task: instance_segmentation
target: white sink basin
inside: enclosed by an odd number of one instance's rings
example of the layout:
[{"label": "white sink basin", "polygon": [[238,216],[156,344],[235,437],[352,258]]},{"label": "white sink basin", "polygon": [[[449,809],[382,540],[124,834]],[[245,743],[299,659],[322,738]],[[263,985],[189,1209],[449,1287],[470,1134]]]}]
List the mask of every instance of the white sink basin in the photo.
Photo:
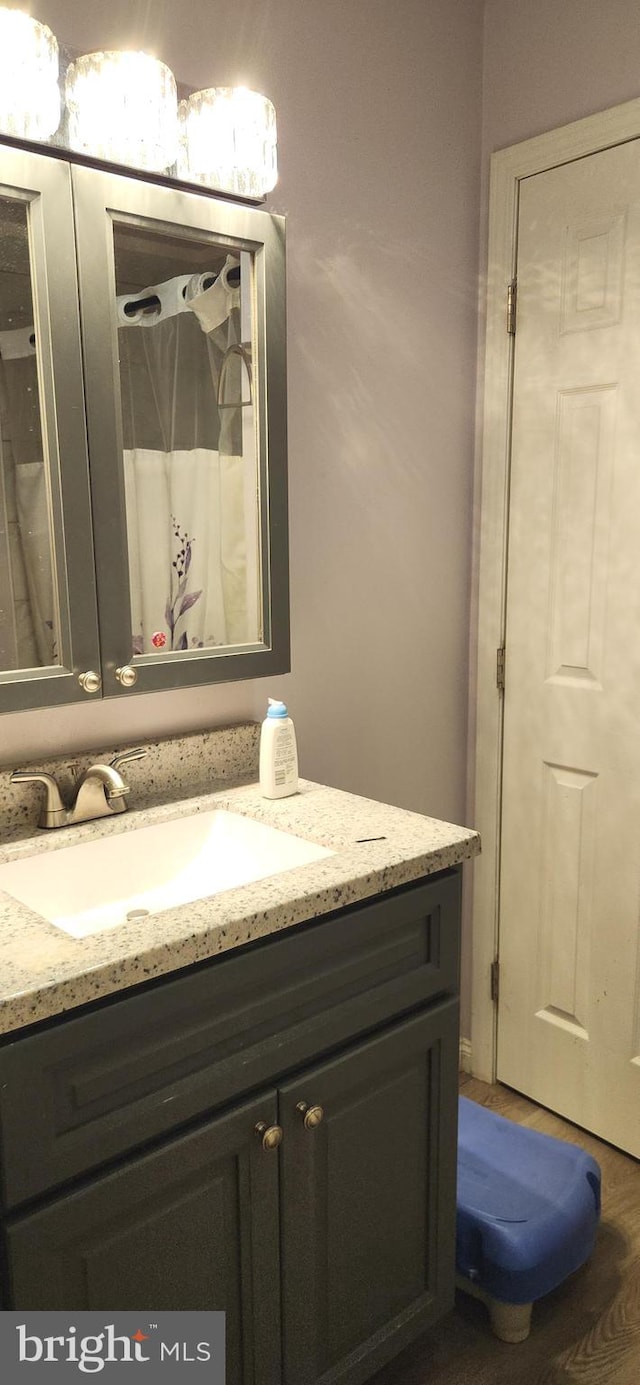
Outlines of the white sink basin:
[{"label": "white sink basin", "polygon": [[121,924],[136,911],[150,913],[187,903],[333,855],[331,850],[227,810],[219,809],[187,816],[42,853],[0,866],[0,888],[70,935],[80,938]]}]

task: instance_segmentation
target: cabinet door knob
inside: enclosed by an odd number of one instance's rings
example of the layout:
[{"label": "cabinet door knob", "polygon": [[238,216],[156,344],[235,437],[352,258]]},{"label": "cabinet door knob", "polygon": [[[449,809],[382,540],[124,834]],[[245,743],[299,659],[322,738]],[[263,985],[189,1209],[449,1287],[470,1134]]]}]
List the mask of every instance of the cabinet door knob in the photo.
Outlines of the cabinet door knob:
[{"label": "cabinet door knob", "polygon": [[255,1134],[261,1138],[262,1147],[266,1151],[277,1149],[281,1142],[283,1137],[283,1132],[281,1127],[277,1125],[268,1126],[266,1122],[258,1122],[255,1127]]},{"label": "cabinet door knob", "polygon": [[78,675],[78,681],[80,686],[85,692],[91,694],[100,691],[102,681],[99,672],[90,670]]},{"label": "cabinet door knob", "polygon": [[128,688],[134,686],[137,681],[138,674],[136,669],[129,665],[126,665],[115,669],[115,677],[123,687]]},{"label": "cabinet door knob", "polygon": [[296,1109],[302,1116],[305,1129],[312,1130],[319,1126],[323,1119],[324,1115],[323,1109],[320,1105],[316,1105],[309,1107],[305,1101],[297,1102]]}]

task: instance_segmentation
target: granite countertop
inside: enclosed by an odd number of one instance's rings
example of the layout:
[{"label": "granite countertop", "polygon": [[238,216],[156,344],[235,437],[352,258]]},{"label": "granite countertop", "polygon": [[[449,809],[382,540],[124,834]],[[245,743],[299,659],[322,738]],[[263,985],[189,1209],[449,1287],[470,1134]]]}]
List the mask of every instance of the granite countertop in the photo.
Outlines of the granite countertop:
[{"label": "granite countertop", "polygon": [[189,965],[462,862],[480,851],[479,836],[473,831],[303,780],[298,794],[272,802],[261,797],[256,782],[245,782],[221,782],[214,791],[79,826],[34,834],[34,830],[21,824],[5,832],[0,844],[0,864],[192,813],[223,807],[327,847],[334,853],[316,862],[109,929],[83,939],[75,939],[0,891],[0,1033],[7,1033]]}]

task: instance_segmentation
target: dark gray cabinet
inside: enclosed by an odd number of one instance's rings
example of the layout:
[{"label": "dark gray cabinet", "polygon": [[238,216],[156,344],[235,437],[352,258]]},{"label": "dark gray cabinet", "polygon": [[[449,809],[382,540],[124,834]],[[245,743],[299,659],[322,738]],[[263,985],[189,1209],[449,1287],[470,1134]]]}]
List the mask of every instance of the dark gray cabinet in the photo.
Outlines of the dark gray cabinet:
[{"label": "dark gray cabinet", "polygon": [[[345,911],[15,1041],[0,1048],[0,1096],[7,1306],[22,1309],[224,1309],[227,1314],[228,1385],[360,1385],[452,1303],[454,1257],[459,873],[449,872]],[[28,1142],[28,1090],[37,1101]],[[282,1142],[265,1148],[265,1129]]]},{"label": "dark gray cabinet", "polygon": [[207,1310],[215,1307],[227,1312],[227,1385],[273,1385],[280,1379],[278,1172],[277,1150],[265,1151],[254,1130],[257,1123],[275,1124],[277,1095],[272,1091],[143,1157],[136,1158],[84,1188],[64,1195],[48,1207],[20,1217],[7,1231],[13,1303],[18,1309],[116,1310]]},{"label": "dark gray cabinet", "polygon": [[[451,1215],[455,1194],[456,1089],[458,1018],[454,1001],[386,1030],[383,1034],[294,1079],[280,1090],[280,1115],[283,1129],[281,1193],[284,1351],[283,1376],[284,1385],[333,1385],[363,1381],[452,1305],[454,1246]],[[302,1107],[323,1109],[319,1125],[305,1129]]]}]

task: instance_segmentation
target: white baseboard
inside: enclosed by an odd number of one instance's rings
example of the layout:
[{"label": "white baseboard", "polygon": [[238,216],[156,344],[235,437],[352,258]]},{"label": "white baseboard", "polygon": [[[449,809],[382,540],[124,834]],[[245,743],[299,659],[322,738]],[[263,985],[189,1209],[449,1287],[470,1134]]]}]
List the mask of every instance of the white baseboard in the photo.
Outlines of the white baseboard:
[{"label": "white baseboard", "polygon": [[468,1074],[472,1074],[471,1047],[471,1040],[467,1038],[461,1037],[459,1043],[459,1065],[460,1071]]}]

